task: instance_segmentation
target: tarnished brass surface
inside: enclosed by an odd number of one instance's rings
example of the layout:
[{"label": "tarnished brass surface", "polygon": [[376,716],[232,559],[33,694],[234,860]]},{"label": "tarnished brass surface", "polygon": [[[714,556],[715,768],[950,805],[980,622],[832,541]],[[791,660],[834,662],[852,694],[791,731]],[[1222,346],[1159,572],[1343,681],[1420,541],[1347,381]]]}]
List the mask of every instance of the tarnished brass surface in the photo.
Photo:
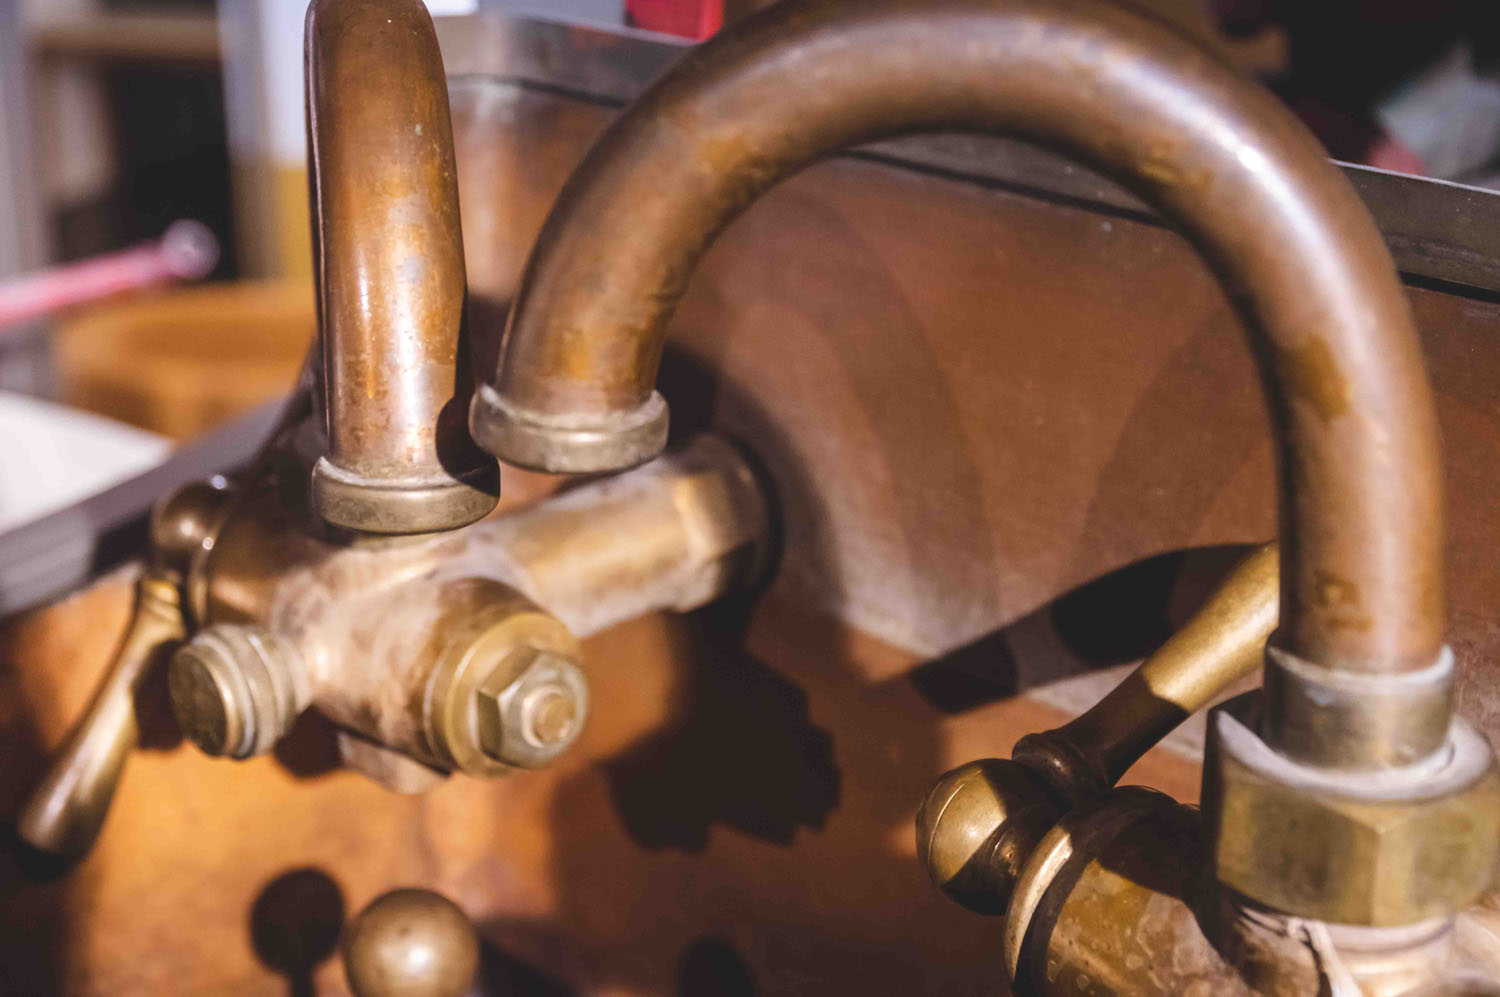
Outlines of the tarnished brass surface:
[{"label": "tarnished brass surface", "polygon": [[930,791],[917,815],[917,852],[934,883],[952,900],[978,913],[1004,914],[1023,866],[1063,813],[1112,787],[1129,768],[1184,719],[1203,708],[1256,665],[1276,621],[1278,548],[1274,543],[1260,547],[1247,556],[1184,626],[1088,712],[1060,728],[1020,738],[1009,760],[992,759],[969,763],[944,775]]},{"label": "tarnished brass surface", "polygon": [[[1304,994],[1337,992],[1336,986],[1360,997],[1453,997],[1494,993],[1500,985],[1496,959],[1500,952],[1485,955],[1470,952],[1457,942],[1458,929],[1445,918],[1398,928],[1322,924],[1275,914],[1227,891],[1213,920],[1221,937],[1220,949],[1258,992]],[[1316,985],[1306,979],[1306,964],[1310,958],[1325,971]]]},{"label": "tarnished brass surface", "polygon": [[1270,647],[1265,658],[1263,736],[1280,751],[1304,762],[1345,770],[1380,770],[1418,764],[1441,750],[1447,740],[1453,709],[1455,668],[1453,653],[1446,647],[1428,668],[1396,675],[1371,675],[1331,670],[1299,658],[1284,649]]},{"label": "tarnished brass surface", "polygon": [[471,376],[465,329],[465,273],[446,79],[430,17],[420,0],[318,0],[308,8],[306,34],[307,116],[328,449],[311,473],[313,505],[333,525],[372,533],[404,534],[456,528],[482,518],[495,506],[498,482],[495,462],[475,447],[464,425]]},{"label": "tarnished brass surface", "polygon": [[1013,749],[1013,758],[1044,777],[1050,788],[1071,805],[1113,786],[1137,760],[1185,719],[1199,711],[1259,665],[1277,621],[1279,547],[1275,543],[1263,545],[1246,557],[1185,625],[1092,708],[1060,729],[1024,736]]},{"label": "tarnished brass surface", "polygon": [[493,670],[472,696],[478,741],[483,753],[493,759],[510,765],[533,768],[544,766],[574,742],[581,733],[588,708],[588,691],[582,670],[573,658],[528,647],[519,653],[518,668]]},{"label": "tarnished brass surface", "polygon": [[342,948],[347,978],[355,997],[462,997],[469,993],[479,968],[479,945],[473,924],[452,901],[430,890],[406,888],[389,891],[371,902],[347,928]]},{"label": "tarnished brass surface", "polygon": [[1426,667],[1437,657],[1445,624],[1441,551],[1442,506],[1434,415],[1411,318],[1388,254],[1361,203],[1292,114],[1188,40],[1126,8],[1074,0],[885,0],[856,4],[812,0],[778,5],[696,49],[617,120],[579,169],[548,217],[516,292],[503,356],[492,382],[476,396],[471,421],[477,440],[505,457],[559,469],[601,468],[629,461],[593,461],[597,440],[575,447],[575,433],[636,429],[649,410],[667,324],[704,251],[720,230],[772,185],[827,153],[892,134],[923,130],[983,130],[1018,135],[1066,150],[1125,183],[1185,229],[1231,290],[1265,364],[1283,461],[1281,641],[1295,653],[1331,668],[1390,673]]},{"label": "tarnished brass surface", "polygon": [[516,728],[527,720],[512,696],[527,684],[529,671],[541,658],[572,679],[562,690],[572,698],[581,726],[589,702],[576,637],[558,620],[509,587],[494,581],[466,578],[442,600],[448,607],[444,625],[434,629],[442,641],[440,657],[427,664],[411,708],[420,719],[421,752],[442,766],[477,776],[497,776],[522,763],[534,768],[554,759],[566,743],[528,752],[517,748],[523,732]]},{"label": "tarnished brass surface", "polygon": [[157,567],[174,581],[179,582],[185,577],[194,558],[199,555],[216,534],[231,506],[234,494],[225,479],[217,479],[188,485],[162,498],[152,509],[150,525],[150,558]]},{"label": "tarnished brass surface", "polygon": [[264,626],[220,623],[204,627],[174,653],[169,672],[169,689],[174,713],[185,736],[206,754],[242,759],[270,751],[309,703],[308,675],[296,649]]},{"label": "tarnished brass surface", "polygon": [[917,854],[933,883],[950,899],[978,914],[1004,915],[1023,865],[1063,813],[1064,807],[1034,771],[1011,760],[990,759],[967,763],[943,775],[930,790],[916,816]]},{"label": "tarnished brass surface", "polygon": [[1396,926],[1449,917],[1481,896],[1493,882],[1500,848],[1500,775],[1486,739],[1462,720],[1456,720],[1446,748],[1427,764],[1356,777],[1300,765],[1275,753],[1251,733],[1256,699],[1252,693],[1215,710],[1210,719],[1210,741],[1204,776],[1204,806],[1213,817],[1213,862],[1221,882],[1258,903],[1297,916],[1350,925]]},{"label": "tarnished brass surface", "polygon": [[[1196,812],[1159,793],[1138,787],[1124,787],[1098,796],[1066,815],[1039,842],[1020,870],[1001,938],[1001,958],[1019,993],[1095,997],[1110,995],[1247,995],[1253,993],[1299,993],[1282,989],[1261,991],[1246,982],[1239,967],[1222,957],[1208,933],[1208,914],[1216,900],[1216,886],[1202,861],[1201,827]],[[1317,984],[1303,966],[1303,983]]]},{"label": "tarnished brass surface", "polygon": [[1070,814],[1047,836],[1023,871],[1002,940],[1002,956],[1019,992],[1059,997],[1212,997],[1253,994],[1303,997],[1320,992],[1319,979],[1311,954],[1294,946],[1275,956],[1276,977],[1247,981],[1244,967],[1224,958],[1209,935],[1218,893],[1205,862],[1201,823],[1196,812],[1162,794],[1136,787],[1113,790]]},{"label": "tarnished brass surface", "polygon": [[[409,538],[316,537],[305,530],[276,475],[256,486],[193,561],[188,580],[194,617],[206,626],[174,659],[171,686],[174,708],[184,730],[209,753],[241,758],[268,751],[309,704],[333,722],[435,769],[486,776],[549,763],[577,739],[588,713],[588,699],[576,638],[652,610],[697,608],[744,583],[765,558],[770,529],[761,486],[735,448],[722,441],[701,436],[680,452],[618,479],[590,484],[462,530]],[[392,771],[386,760],[363,749],[346,755],[379,762],[363,769],[377,779]],[[297,475],[295,462],[277,475]]]},{"label": "tarnished brass surface", "polygon": [[84,715],[78,720],[15,820],[19,837],[40,850],[72,858],[89,851],[101,830],[129,754],[137,747],[138,729],[134,700],[140,680],[184,634],[176,585],[160,571],[146,570],[137,582],[133,613],[112,660]]}]

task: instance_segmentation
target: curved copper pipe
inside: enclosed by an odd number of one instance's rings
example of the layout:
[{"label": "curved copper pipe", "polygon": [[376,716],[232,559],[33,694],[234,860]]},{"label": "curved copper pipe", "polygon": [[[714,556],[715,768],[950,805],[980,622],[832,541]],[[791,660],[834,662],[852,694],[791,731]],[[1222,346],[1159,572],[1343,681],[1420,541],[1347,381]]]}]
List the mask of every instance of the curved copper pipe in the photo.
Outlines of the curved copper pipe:
[{"label": "curved copper pipe", "polygon": [[306,14],[306,60],[308,131],[320,321],[324,351],[328,451],[313,472],[313,504],[334,525],[376,533],[407,533],[454,528],[479,519],[495,505],[497,467],[470,440],[464,420],[470,377],[462,357],[466,286],[453,145],[445,76],[432,21],[420,0],[315,0]]},{"label": "curved copper pipe", "polygon": [[1408,306],[1388,255],[1365,208],[1293,116],[1193,42],[1140,13],[1090,0],[810,0],[779,5],[689,54],[615,123],[570,180],[539,237],[517,292],[500,369],[475,400],[470,425],[481,444],[507,461],[565,470],[601,469],[649,457],[665,431],[665,414],[652,388],[668,322],[700,258],[718,232],[773,184],[835,150],[900,133],[967,129],[1022,136],[1073,155],[1120,180],[1178,223],[1210,263],[1243,316],[1262,367],[1280,448],[1283,560],[1280,645],[1329,669],[1390,673],[1424,668],[1438,659],[1444,631],[1440,473],[1434,411]]}]

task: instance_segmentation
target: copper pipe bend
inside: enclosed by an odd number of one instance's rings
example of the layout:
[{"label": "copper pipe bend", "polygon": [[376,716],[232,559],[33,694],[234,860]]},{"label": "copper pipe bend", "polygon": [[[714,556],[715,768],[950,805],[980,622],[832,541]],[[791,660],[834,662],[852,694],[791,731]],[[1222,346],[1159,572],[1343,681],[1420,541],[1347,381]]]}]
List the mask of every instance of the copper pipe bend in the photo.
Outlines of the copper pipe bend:
[{"label": "copper pipe bend", "polygon": [[307,118],[328,446],[313,470],[312,505],[332,525],[373,533],[415,533],[456,528],[479,519],[494,507],[498,493],[496,464],[470,440],[464,420],[472,378],[463,355],[466,284],[447,86],[432,21],[420,0],[316,0],[308,8],[306,30]]},{"label": "copper pipe bend", "polygon": [[1072,155],[1120,180],[1178,223],[1213,268],[1243,317],[1262,368],[1280,451],[1282,571],[1281,647],[1330,669],[1382,674],[1421,670],[1438,661],[1445,625],[1442,567],[1442,507],[1436,421],[1409,308],[1387,252],[1363,205],[1304,128],[1269,96],[1169,27],[1130,9],[1083,0],[807,0],[778,5],[694,51],[613,124],[566,186],[535,245],[517,293],[499,369],[474,399],[470,428],[484,447],[509,462],[561,471],[603,471],[652,457],[665,435],[666,411],[653,388],[667,325],[699,260],[718,232],[772,185],[826,155],[868,141],[919,131],[982,131],[1024,137]]}]

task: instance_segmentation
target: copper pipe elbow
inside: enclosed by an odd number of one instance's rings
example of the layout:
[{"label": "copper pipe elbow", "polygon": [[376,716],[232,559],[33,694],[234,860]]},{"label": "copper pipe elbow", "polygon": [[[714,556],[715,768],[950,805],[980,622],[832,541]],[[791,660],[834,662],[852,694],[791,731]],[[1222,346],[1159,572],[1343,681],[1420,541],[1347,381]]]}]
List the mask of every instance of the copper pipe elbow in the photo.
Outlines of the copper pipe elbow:
[{"label": "copper pipe elbow", "polygon": [[1280,452],[1283,563],[1279,645],[1331,670],[1386,674],[1422,670],[1438,660],[1445,627],[1442,563],[1442,506],[1436,420],[1412,319],[1392,262],[1365,208],[1307,131],[1275,100],[1174,29],[1129,8],[1080,0],[799,0],[771,8],[692,52],[616,121],[568,183],[539,236],[517,292],[501,361],[472,404],[471,427],[480,444],[509,462],[559,471],[601,471],[648,459],[665,437],[666,409],[653,387],[667,325],[700,258],[720,231],[771,186],[825,155],[865,142],[920,131],[981,131],[1023,137],[1070,154],[1118,179],[1179,224],[1214,269],[1243,318],[1262,368]]},{"label": "copper pipe elbow", "polygon": [[494,507],[498,493],[497,464],[473,444],[464,422],[472,381],[465,334],[466,288],[453,144],[445,75],[431,19],[420,0],[314,0],[306,19],[307,125],[328,447],[312,472],[312,501],[316,512],[333,525],[363,532],[397,534],[453,529],[480,519]]}]

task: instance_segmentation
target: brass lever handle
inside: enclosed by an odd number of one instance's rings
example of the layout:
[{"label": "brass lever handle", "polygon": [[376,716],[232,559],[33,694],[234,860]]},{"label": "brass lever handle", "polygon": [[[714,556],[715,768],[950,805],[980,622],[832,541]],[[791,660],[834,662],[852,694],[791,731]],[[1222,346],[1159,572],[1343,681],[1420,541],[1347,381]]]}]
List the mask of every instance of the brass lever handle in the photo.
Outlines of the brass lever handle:
[{"label": "brass lever handle", "polygon": [[1188,717],[1206,707],[1220,693],[1261,663],[1265,643],[1278,621],[1279,545],[1272,541],[1247,554],[1193,617],[1153,654],[1089,710],[1061,728],[1023,737],[1012,750],[1013,759],[1039,773],[1070,806],[1113,786],[1133,764]]},{"label": "brass lever handle", "polygon": [[133,615],[101,683],[82,718],[73,727],[40,783],[32,792],[18,818],[16,827],[22,839],[44,852],[72,859],[88,851],[97,837],[119,781],[126,758],[138,743],[138,730],[133,698],[142,676],[171,643],[181,639],[184,631],[178,589],[166,575],[148,567],[137,582]]},{"label": "brass lever handle", "polygon": [[1003,913],[1021,866],[1036,844],[1067,810],[1114,785],[1127,769],[1176,726],[1257,665],[1279,615],[1279,545],[1270,542],[1249,554],[1192,618],[1162,646],[1086,713],[1058,729],[1022,737],[1009,760],[987,759],[962,765],[941,777],[925,799],[917,818],[918,851],[933,881],[949,898],[979,913]]}]

